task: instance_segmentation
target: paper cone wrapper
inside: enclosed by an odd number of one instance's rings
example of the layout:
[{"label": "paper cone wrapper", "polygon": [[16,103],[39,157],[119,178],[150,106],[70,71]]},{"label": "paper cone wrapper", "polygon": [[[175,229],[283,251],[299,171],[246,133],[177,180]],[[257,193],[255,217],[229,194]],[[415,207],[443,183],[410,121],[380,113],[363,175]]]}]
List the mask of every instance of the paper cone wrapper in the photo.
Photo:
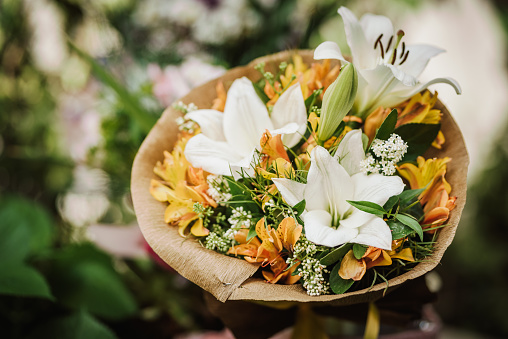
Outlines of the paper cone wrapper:
[{"label": "paper cone wrapper", "polygon": [[[309,296],[300,284],[290,285],[270,284],[259,278],[252,277],[259,267],[239,258],[231,257],[205,249],[193,237],[183,238],[177,232],[178,227],[170,226],[163,221],[166,204],[155,200],[149,192],[150,180],[157,178],[153,171],[155,164],[163,159],[163,151],[170,151],[177,140],[178,127],[174,120],[182,114],[168,107],[152,129],[142,144],[134,161],[132,172],[131,185],[132,196],[139,225],[144,236],[149,244],[160,257],[179,273],[216,297],[219,301],[234,300],[253,300],[269,302],[281,301],[319,303],[326,303],[339,306],[373,301],[381,298],[387,284],[381,283],[376,285],[368,291],[366,289],[338,295]],[[451,212],[447,226],[440,230],[433,254],[417,265],[410,271],[390,280],[388,292],[407,280],[421,276],[438,265],[446,249],[453,240],[466,199],[466,178],[469,159],[462,135],[457,125],[446,108],[439,101],[435,107],[443,112],[442,130],[447,140],[442,150],[429,150],[425,157],[449,157],[453,159],[448,165],[446,177],[452,187],[451,195],[457,196],[456,206]],[[219,78],[194,89],[180,100],[186,104],[193,103],[202,109],[211,108],[213,99],[217,97],[215,88],[218,81],[222,81],[227,89],[235,79],[244,76],[252,80],[259,80],[260,74],[253,67],[263,61],[266,70],[275,73],[280,62],[290,62],[293,54],[298,53],[308,65],[314,62],[312,50],[283,52],[254,60],[249,65],[232,69]]]}]

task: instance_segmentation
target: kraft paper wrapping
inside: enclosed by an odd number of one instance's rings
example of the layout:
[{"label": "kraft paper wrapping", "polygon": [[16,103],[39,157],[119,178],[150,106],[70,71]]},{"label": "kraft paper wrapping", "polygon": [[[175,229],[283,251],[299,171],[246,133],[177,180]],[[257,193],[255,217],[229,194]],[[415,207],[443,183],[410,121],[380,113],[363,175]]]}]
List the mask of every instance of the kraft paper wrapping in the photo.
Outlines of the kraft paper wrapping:
[{"label": "kraft paper wrapping", "polygon": [[[239,258],[229,257],[204,248],[193,237],[185,238],[180,237],[176,227],[169,226],[163,221],[164,212],[167,204],[156,201],[149,192],[150,180],[157,178],[153,171],[156,162],[163,160],[163,151],[171,150],[177,139],[178,129],[174,119],[181,114],[169,107],[152,129],[142,144],[134,161],[132,172],[131,185],[132,196],[139,225],[144,236],[149,244],[158,255],[179,273],[210,293],[221,302],[228,300],[256,300],[270,303],[283,301],[296,302],[323,303],[338,306],[374,301],[382,297],[386,284],[381,282],[368,291],[363,290],[337,295],[309,296],[300,284],[290,286],[266,283],[263,279],[251,277],[259,268]],[[463,137],[457,125],[446,108],[439,101],[435,107],[443,112],[442,129],[447,141],[441,151],[431,149],[425,154],[426,158],[447,156],[453,159],[448,165],[446,177],[452,187],[451,196],[458,196],[455,209],[451,211],[448,225],[440,231],[434,253],[412,270],[389,281],[389,292],[405,281],[419,277],[436,267],[454,237],[466,199],[466,179],[469,160]],[[265,69],[275,73],[279,63],[283,61],[289,61],[294,53],[301,55],[307,64],[315,62],[312,57],[313,51],[288,51],[256,59],[246,66],[232,69],[218,79],[209,82],[193,90],[180,100],[186,104],[193,103],[200,108],[210,108],[216,95],[215,86],[220,79],[227,89],[235,79],[244,76],[252,80],[258,80],[261,76],[253,67],[260,62],[265,62]]]}]

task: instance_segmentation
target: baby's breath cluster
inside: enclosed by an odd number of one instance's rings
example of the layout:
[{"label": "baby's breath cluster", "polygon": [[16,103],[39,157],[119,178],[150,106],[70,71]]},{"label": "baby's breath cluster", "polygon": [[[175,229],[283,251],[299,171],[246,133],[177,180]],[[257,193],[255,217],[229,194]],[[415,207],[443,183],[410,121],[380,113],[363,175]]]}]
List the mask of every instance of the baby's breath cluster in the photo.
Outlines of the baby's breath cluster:
[{"label": "baby's breath cluster", "polygon": [[239,228],[243,226],[243,227],[248,228],[251,226],[252,222],[252,216],[249,212],[244,210],[243,206],[239,206],[241,207],[234,208],[232,209],[232,213],[228,221],[231,225],[232,228]]},{"label": "baby's breath cluster", "polygon": [[207,179],[208,187],[207,194],[218,203],[222,203],[226,202],[232,198],[228,184],[226,180],[223,176],[219,175],[208,175]]},{"label": "baby's breath cluster", "polygon": [[371,146],[370,151],[366,159],[361,161],[361,169],[365,174],[374,173],[380,173],[384,175],[393,175],[396,171],[396,164],[402,160],[408,148],[407,143],[403,141],[399,135],[393,133],[388,140],[374,139]]},{"label": "baby's breath cluster", "polygon": [[210,228],[211,231],[204,241],[203,244],[205,248],[219,252],[225,254],[227,253],[229,249],[237,243],[234,238],[239,228],[231,227],[225,231],[221,225],[226,220],[226,216],[219,212],[215,219],[216,223],[212,224]]},{"label": "baby's breath cluster", "polygon": [[218,233],[214,232],[210,232],[208,236],[206,238],[204,244],[205,248],[219,252],[224,254],[228,252],[229,248],[233,246],[234,245],[232,239],[228,238],[225,233],[223,236]]},{"label": "baby's breath cluster", "polygon": [[299,273],[304,287],[309,295],[314,296],[328,294],[330,290],[330,285],[323,275],[331,273],[326,268],[326,266],[320,264],[319,260],[312,256],[320,249],[315,244],[311,242],[303,236],[302,236],[295,245],[294,250],[294,256],[287,259],[287,263],[291,266],[300,260]]},{"label": "baby's breath cluster", "polygon": [[194,103],[190,103],[187,105],[182,102],[183,101],[178,101],[172,105],[172,108],[184,114],[194,111],[198,110],[198,108]]}]

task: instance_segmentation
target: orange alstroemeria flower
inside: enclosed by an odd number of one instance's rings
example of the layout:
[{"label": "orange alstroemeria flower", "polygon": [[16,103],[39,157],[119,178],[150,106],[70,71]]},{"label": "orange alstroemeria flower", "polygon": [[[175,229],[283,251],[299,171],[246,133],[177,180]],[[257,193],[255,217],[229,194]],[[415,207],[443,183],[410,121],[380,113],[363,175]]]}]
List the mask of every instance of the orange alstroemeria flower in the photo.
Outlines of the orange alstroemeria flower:
[{"label": "orange alstroemeria flower", "polygon": [[[423,94],[418,93],[408,100],[402,103],[398,107],[394,107],[398,113],[398,117],[396,127],[410,123],[436,124],[440,123],[442,114],[441,111],[433,108],[437,101],[438,95],[437,91],[433,94],[427,90]],[[365,119],[364,132],[369,138],[370,143],[374,139],[376,131],[381,125],[392,109],[388,108],[379,107],[374,111]],[[440,150],[445,141],[444,134],[440,131],[432,145]]]},{"label": "orange alstroemeria flower", "polygon": [[209,230],[203,226],[203,221],[194,211],[194,203],[200,203],[206,207],[208,206],[217,207],[217,203],[207,194],[208,186],[206,179],[207,174],[200,169],[193,168],[183,154],[187,139],[181,138],[174,147],[172,152],[164,152],[164,161],[156,164],[154,171],[163,181],[151,180],[150,192],[156,200],[169,203],[165,211],[164,218],[165,222],[172,225],[177,225],[179,234],[184,237],[190,225],[190,233],[196,236],[205,236],[209,234]]},{"label": "orange alstroemeria flower", "polygon": [[[261,149],[261,157],[260,166],[256,169],[265,179],[280,178],[291,178],[295,176],[295,171],[289,161],[289,158],[285,149],[280,135],[272,136],[268,129],[263,135],[260,141]],[[278,191],[274,183],[264,187],[265,191],[260,197],[263,209],[265,205]]]},{"label": "orange alstroemeria flower", "polygon": [[218,81],[216,86],[217,98],[213,100],[212,108],[211,109],[217,110],[221,112],[225,111],[224,110],[227,97],[227,93],[225,89],[224,85],[222,81]]},{"label": "orange alstroemeria flower", "polygon": [[[424,213],[424,219],[422,223],[424,229],[441,225],[448,219],[449,213],[455,206],[456,197],[450,197],[451,187],[445,178],[447,164],[451,159],[447,157],[440,159],[428,159],[426,160],[422,157],[417,157],[417,166],[410,163],[405,163],[397,168],[399,174],[409,182],[411,189],[418,189],[428,186],[420,196],[420,201],[423,207]],[[429,232],[434,232],[434,229]]]},{"label": "orange alstroemeria flower", "polygon": [[396,250],[401,247],[403,243],[403,239],[399,240],[392,241],[392,250],[390,251],[383,250],[375,247],[370,246],[362,257],[361,259],[356,259],[351,249],[342,260],[339,272],[340,277],[344,279],[352,279],[356,281],[361,280],[368,269],[378,266],[388,266],[392,264],[392,259],[396,259],[396,258],[412,262],[414,259],[412,252],[410,248],[405,248],[400,251]]},{"label": "orange alstroemeria flower", "polygon": [[275,81],[273,88],[268,82],[265,84],[264,91],[270,100],[267,104],[267,106],[273,106],[284,88],[288,88],[297,82],[299,82],[301,86],[303,97],[308,98],[314,91],[322,88],[324,89],[323,93],[337,77],[340,71],[340,66],[336,65],[332,69],[330,60],[325,60],[321,63],[313,63],[310,68],[304,63],[302,57],[298,55],[293,55],[293,63],[289,63],[283,75],[280,76],[280,81]]},{"label": "orange alstroemeria flower", "polygon": [[288,217],[281,222],[276,230],[269,225],[265,228],[265,218],[260,219],[256,225],[256,231],[258,236],[247,241],[248,229],[243,229],[237,232],[234,239],[241,244],[232,247],[227,254],[243,255],[245,260],[251,263],[258,263],[265,267],[269,266],[270,270],[263,270],[263,275],[267,281],[271,283],[294,284],[300,279],[300,275],[292,276],[297,264],[289,268],[282,252],[285,250],[291,253],[295,244],[298,240],[302,231],[302,226],[297,224],[293,218]]}]

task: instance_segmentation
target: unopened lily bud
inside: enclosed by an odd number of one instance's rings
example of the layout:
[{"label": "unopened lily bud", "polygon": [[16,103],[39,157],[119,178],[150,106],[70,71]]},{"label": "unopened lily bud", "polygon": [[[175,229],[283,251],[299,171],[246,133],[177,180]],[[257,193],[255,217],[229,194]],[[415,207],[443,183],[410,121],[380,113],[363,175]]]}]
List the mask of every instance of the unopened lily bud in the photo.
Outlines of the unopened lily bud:
[{"label": "unopened lily bud", "polygon": [[342,68],[338,77],[328,88],[324,94],[320,118],[320,123],[318,129],[318,137],[319,141],[323,142],[329,139],[333,134],[343,119],[351,109],[355,100],[358,84],[358,78],[356,70],[353,64],[350,63]]}]

